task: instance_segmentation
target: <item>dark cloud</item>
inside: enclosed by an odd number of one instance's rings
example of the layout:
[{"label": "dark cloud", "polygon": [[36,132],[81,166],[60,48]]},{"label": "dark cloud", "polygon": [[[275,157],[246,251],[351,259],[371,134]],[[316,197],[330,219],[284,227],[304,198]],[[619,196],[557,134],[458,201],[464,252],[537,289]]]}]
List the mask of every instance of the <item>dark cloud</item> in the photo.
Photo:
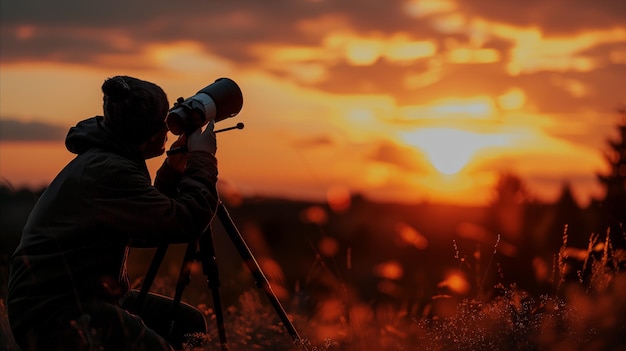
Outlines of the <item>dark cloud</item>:
[{"label": "dark cloud", "polygon": [[403,170],[411,172],[424,172],[426,167],[417,160],[423,159],[415,149],[400,146],[382,141],[377,147],[375,151],[370,155],[369,160],[380,162],[395,166]]},{"label": "dark cloud", "polygon": [[[185,4],[170,1],[132,2],[116,0],[104,2],[88,3],[76,0],[51,3],[44,0],[23,2],[2,2],[2,42],[9,50],[2,50],[3,59],[50,57],[52,52],[60,50],[81,52],[90,51],[94,54],[110,52],[114,47],[93,37],[91,45],[72,38],[89,31],[108,31],[126,36],[140,45],[152,42],[168,42],[184,40],[191,40],[202,43],[216,53],[231,59],[243,59],[248,46],[258,42],[306,45],[318,45],[324,34],[322,30],[303,33],[299,26],[304,21],[330,16],[341,18],[356,30],[365,33],[407,31],[418,37],[432,36],[436,32],[424,23],[409,17],[402,11],[402,1],[355,0],[338,2],[330,1],[298,1],[282,0],[269,3],[256,1],[238,1],[232,2],[204,1]],[[24,31],[31,30],[30,34]]]},{"label": "dark cloud", "polygon": [[[343,1],[279,0],[269,2],[250,0],[177,2],[168,0],[146,1],[111,0],[103,2],[31,0],[33,1],[1,1],[0,22],[1,59],[3,63],[30,61],[55,61],[103,65],[120,63],[102,61],[102,55],[133,55],[149,44],[193,41],[201,44],[208,51],[242,67],[256,67],[261,59],[251,48],[259,44],[303,45],[322,46],[329,28],[315,29],[315,23],[325,18],[334,18],[362,35],[376,34],[387,37],[399,32],[408,33],[413,40],[430,40],[438,44],[438,55],[445,55],[445,39],[454,39],[461,44],[470,43],[469,33],[438,33],[432,23],[433,17],[415,18],[404,12],[405,0],[347,0]],[[429,68],[427,59],[417,60],[408,65],[400,65],[380,59],[375,65],[354,67],[341,60],[325,64],[329,71],[327,80],[313,84],[316,88],[333,93],[355,93],[392,94],[400,105],[424,103],[443,96],[494,95],[503,93],[508,87],[528,84],[532,97],[540,110],[574,111],[587,102],[549,84],[549,73],[525,73],[517,77],[510,77],[506,70],[507,53],[513,43],[503,39],[491,39],[483,46],[495,49],[503,57],[499,62],[490,64],[445,64],[437,82],[418,89],[407,89],[403,83],[407,76],[426,72]],[[505,1],[457,0],[459,11],[470,19],[477,17],[524,26],[537,26],[548,34],[578,33],[584,30],[623,26],[626,15],[626,0],[589,1],[585,0],[519,0]],[[585,99],[597,98],[605,88],[617,90],[617,79],[601,73],[608,83],[598,78],[585,78],[592,94]],[[607,45],[600,49],[586,53],[594,57],[607,57],[612,47]],[[148,63],[126,60],[128,68],[147,67]],[[614,97],[605,97],[600,104],[613,103]],[[575,73],[567,73],[567,78],[577,78]],[[278,70],[272,73],[282,75],[286,73]]]},{"label": "dark cloud", "polygon": [[[548,113],[559,113],[570,114],[571,118],[575,119],[574,113],[579,113],[581,108],[598,112],[609,112],[626,102],[626,96],[623,77],[626,76],[626,65],[610,65],[597,69],[591,75],[584,72],[554,72],[542,71],[518,77],[510,82],[517,82],[524,87],[529,101],[541,107],[541,112]],[[578,96],[570,87],[579,85],[583,90]]]},{"label": "dark cloud", "polygon": [[463,12],[471,16],[476,16],[491,20],[522,26],[538,26],[549,35],[559,35],[569,33],[574,33],[589,29],[604,29],[618,26],[623,28],[626,15],[626,0],[604,0],[600,1],[578,0],[511,0],[507,1],[457,0],[458,5]]},{"label": "dark cloud", "polygon": [[150,42],[164,43],[185,40],[192,40],[203,44],[213,52],[235,61],[250,59],[245,52],[250,45],[261,42],[306,45],[318,45],[325,33],[321,31],[303,33],[299,26],[302,21],[313,20],[329,15],[343,18],[355,29],[364,33],[406,31],[416,36],[433,36],[435,31],[423,23],[407,16],[402,11],[401,1],[356,0],[336,2],[328,1],[282,0],[269,3],[249,0],[232,2],[205,1],[182,4],[170,1],[132,2],[116,0],[104,2],[88,3],[76,0],[51,3],[44,0],[23,2],[2,2],[2,43],[8,50],[2,50],[3,60],[55,58],[62,60],[82,57],[86,51],[94,55],[120,50],[109,42],[99,40],[95,35],[91,37],[83,35],[90,32],[124,36],[134,41],[137,47],[125,47],[130,51]]},{"label": "dark cloud", "polygon": [[[45,0],[35,0],[26,2],[2,2],[2,13],[3,24],[40,24],[55,27],[59,25],[70,26],[124,28],[159,28],[164,33],[170,33],[170,37],[177,34],[196,35],[208,34],[207,30],[227,36],[241,28],[254,27],[250,33],[272,33],[271,38],[288,37],[294,34],[287,29],[295,26],[299,20],[330,14],[345,15],[356,27],[371,30],[389,31],[399,27],[406,28],[407,24],[415,21],[404,14],[402,10],[404,1],[398,0],[381,1],[377,0],[318,1],[300,0],[275,0],[270,3],[251,0],[241,0],[228,2],[218,1],[202,1],[182,3],[167,0],[151,1],[138,1],[112,0],[105,2],[84,2],[77,0],[64,0],[52,3]],[[197,30],[189,32],[189,28]],[[151,23],[150,27],[144,26]]]},{"label": "dark cloud", "polygon": [[310,138],[302,139],[293,142],[293,146],[300,148],[309,148],[328,147],[332,147],[336,144],[334,140],[330,137],[323,135],[315,136]]},{"label": "dark cloud", "polygon": [[[148,43],[190,40],[202,43],[213,52],[236,62],[253,60],[246,52],[249,46],[258,42],[306,45],[319,45],[325,34],[324,30],[303,32],[300,25],[304,22],[331,16],[342,19],[355,30],[363,34],[381,33],[388,35],[402,31],[416,38],[426,38],[437,40],[443,38],[431,25],[430,20],[412,17],[404,11],[405,0],[355,0],[337,1],[277,0],[270,3],[250,0],[231,1],[201,1],[180,3],[166,0],[152,1],[132,1],[114,0],[103,2],[33,0],[29,1],[4,1],[1,5],[1,39],[3,44],[2,57],[4,61],[27,59],[85,60],[103,53],[109,53],[121,50],[133,51]],[[585,0],[529,0],[499,1],[466,0],[458,2],[462,13],[471,17],[475,16],[522,25],[537,25],[552,32],[576,32],[590,28],[604,28],[622,24],[626,14],[626,3],[622,0],[589,1]],[[133,41],[131,45],[120,47],[108,41],[99,40],[98,36],[105,33],[112,36],[122,36]]]},{"label": "dark cloud", "polygon": [[68,129],[65,127],[50,124],[43,122],[31,121],[33,122],[23,122],[12,119],[0,119],[0,141],[61,141],[65,139]]},{"label": "dark cloud", "polygon": [[113,46],[97,37],[77,37],[64,33],[42,30],[35,37],[26,40],[17,38],[17,35],[6,35],[6,32],[14,32],[17,30],[3,30],[1,39],[4,46],[12,49],[1,54],[3,61],[8,62],[25,60],[48,61],[52,61],[68,63],[92,63],[97,62],[98,56],[102,54],[107,54],[122,53],[119,49]]}]

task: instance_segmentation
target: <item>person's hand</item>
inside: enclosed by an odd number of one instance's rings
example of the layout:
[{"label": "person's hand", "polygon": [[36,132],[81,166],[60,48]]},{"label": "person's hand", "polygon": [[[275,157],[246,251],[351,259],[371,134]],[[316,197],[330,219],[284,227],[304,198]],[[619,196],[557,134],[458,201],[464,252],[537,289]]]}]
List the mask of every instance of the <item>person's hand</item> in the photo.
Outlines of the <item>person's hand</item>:
[{"label": "person's hand", "polygon": [[[179,153],[175,153],[167,156],[166,161],[169,166],[173,168],[181,174],[184,170],[187,162],[188,156],[188,152],[181,152]],[[181,134],[175,142],[173,142],[170,149],[174,149],[176,148],[185,146],[187,142],[187,138],[185,134]]]},{"label": "person's hand", "polygon": [[204,130],[201,128],[199,128],[189,135],[187,139],[187,145],[189,152],[198,151],[209,153],[215,155],[217,149],[217,145],[216,138],[214,131],[214,121],[210,121]]}]

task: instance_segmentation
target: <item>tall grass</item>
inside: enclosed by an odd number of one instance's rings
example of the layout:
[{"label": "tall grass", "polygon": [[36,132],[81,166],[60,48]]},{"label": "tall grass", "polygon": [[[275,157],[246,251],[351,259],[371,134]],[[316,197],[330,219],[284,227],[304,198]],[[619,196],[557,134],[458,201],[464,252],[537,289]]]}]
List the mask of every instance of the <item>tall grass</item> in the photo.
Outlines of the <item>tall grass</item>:
[{"label": "tall grass", "polygon": [[[424,308],[415,310],[409,302],[372,304],[351,299],[348,303],[339,297],[321,301],[311,315],[290,315],[302,338],[305,346],[295,344],[281,324],[276,313],[255,290],[243,292],[235,305],[225,307],[225,322],[230,350],[288,350],[307,349],[312,351],[427,350],[626,350],[626,275],[620,270],[623,263],[623,251],[612,247],[610,236],[591,235],[586,251],[569,247],[565,230],[562,247],[555,257],[554,282],[554,293],[535,297],[513,285],[495,284],[488,293],[461,298],[452,294],[434,296]],[[210,334],[188,345],[188,350],[220,350],[220,340],[217,334],[214,310],[206,305],[199,305],[204,312],[211,328]],[[8,325],[5,304],[0,299],[0,341],[9,350],[15,350]],[[481,274],[479,287],[485,281]],[[576,260],[582,260],[582,265],[575,265]]]},{"label": "tall grass", "polygon": [[[626,275],[620,269],[623,251],[612,248],[610,236],[590,235],[588,250],[579,250],[567,246],[567,230],[565,230],[561,249],[556,256],[554,274],[554,292],[536,297],[520,289],[514,284],[506,286],[499,283],[492,287],[487,295],[477,293],[471,298],[458,299],[452,295],[435,295],[419,314],[408,304],[371,304],[333,299],[321,302],[316,313],[306,316],[299,315],[293,316],[294,323],[306,338],[307,349],[316,351],[343,350],[349,351],[394,350],[626,350]],[[265,307],[254,291],[243,293],[238,306],[230,308],[227,324],[233,335],[232,350],[247,350],[252,349],[275,350],[297,349],[288,338],[271,308]],[[205,350],[219,350],[217,336],[213,333]],[[574,273],[575,279],[570,279],[577,259],[583,259],[582,268]],[[486,279],[481,274],[478,291]],[[485,270],[490,269],[493,256]],[[495,243],[493,255],[498,250]],[[456,257],[461,260],[457,249]]]},{"label": "tall grass", "polygon": [[6,287],[8,280],[8,258],[6,255],[0,254],[0,347],[6,347],[2,350],[12,351],[17,349],[14,339],[10,331],[5,300],[3,299],[6,295]]}]

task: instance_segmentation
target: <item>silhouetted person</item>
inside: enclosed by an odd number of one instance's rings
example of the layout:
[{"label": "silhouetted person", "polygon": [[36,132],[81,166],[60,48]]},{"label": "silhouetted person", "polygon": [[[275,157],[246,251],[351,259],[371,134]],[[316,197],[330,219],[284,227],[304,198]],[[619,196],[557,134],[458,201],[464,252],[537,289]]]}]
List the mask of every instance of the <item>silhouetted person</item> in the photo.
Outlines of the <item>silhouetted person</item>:
[{"label": "silhouetted person", "polygon": [[165,122],[169,104],[165,92],[155,84],[125,76],[117,76],[106,80],[102,86],[104,97],[104,115],[86,119],[70,129],[66,139],[67,149],[77,155],[57,176],[42,195],[32,211],[24,228],[20,243],[12,257],[7,302],[11,328],[17,342],[23,350],[170,350],[171,344],[179,348],[184,333],[206,332],[206,322],[201,312],[183,303],[180,309],[182,324],[178,324],[173,334],[168,336],[167,318],[171,299],[150,294],[146,301],[144,312],[140,317],[129,312],[135,295],[130,290],[126,266],[129,244],[140,243],[145,246],[155,246],[161,243],[189,243],[196,239],[210,223],[218,206],[216,144],[212,121],[203,132],[200,128],[187,136],[180,137],[172,146],[188,145],[188,153],[168,156],[158,172],[153,186],[144,160],[164,154],[168,131]]}]

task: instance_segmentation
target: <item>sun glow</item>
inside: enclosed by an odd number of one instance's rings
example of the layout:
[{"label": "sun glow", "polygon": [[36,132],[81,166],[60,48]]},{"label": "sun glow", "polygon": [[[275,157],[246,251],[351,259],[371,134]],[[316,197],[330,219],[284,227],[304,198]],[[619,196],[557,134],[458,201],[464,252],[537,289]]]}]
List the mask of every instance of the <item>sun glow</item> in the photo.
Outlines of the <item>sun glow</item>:
[{"label": "sun glow", "polygon": [[495,146],[503,146],[508,144],[506,137],[499,135],[488,135],[451,128],[427,128],[418,130],[414,132],[401,135],[402,140],[407,144],[416,147],[422,151],[435,169],[441,174],[452,175],[461,171],[474,157],[477,152],[482,149]]}]

